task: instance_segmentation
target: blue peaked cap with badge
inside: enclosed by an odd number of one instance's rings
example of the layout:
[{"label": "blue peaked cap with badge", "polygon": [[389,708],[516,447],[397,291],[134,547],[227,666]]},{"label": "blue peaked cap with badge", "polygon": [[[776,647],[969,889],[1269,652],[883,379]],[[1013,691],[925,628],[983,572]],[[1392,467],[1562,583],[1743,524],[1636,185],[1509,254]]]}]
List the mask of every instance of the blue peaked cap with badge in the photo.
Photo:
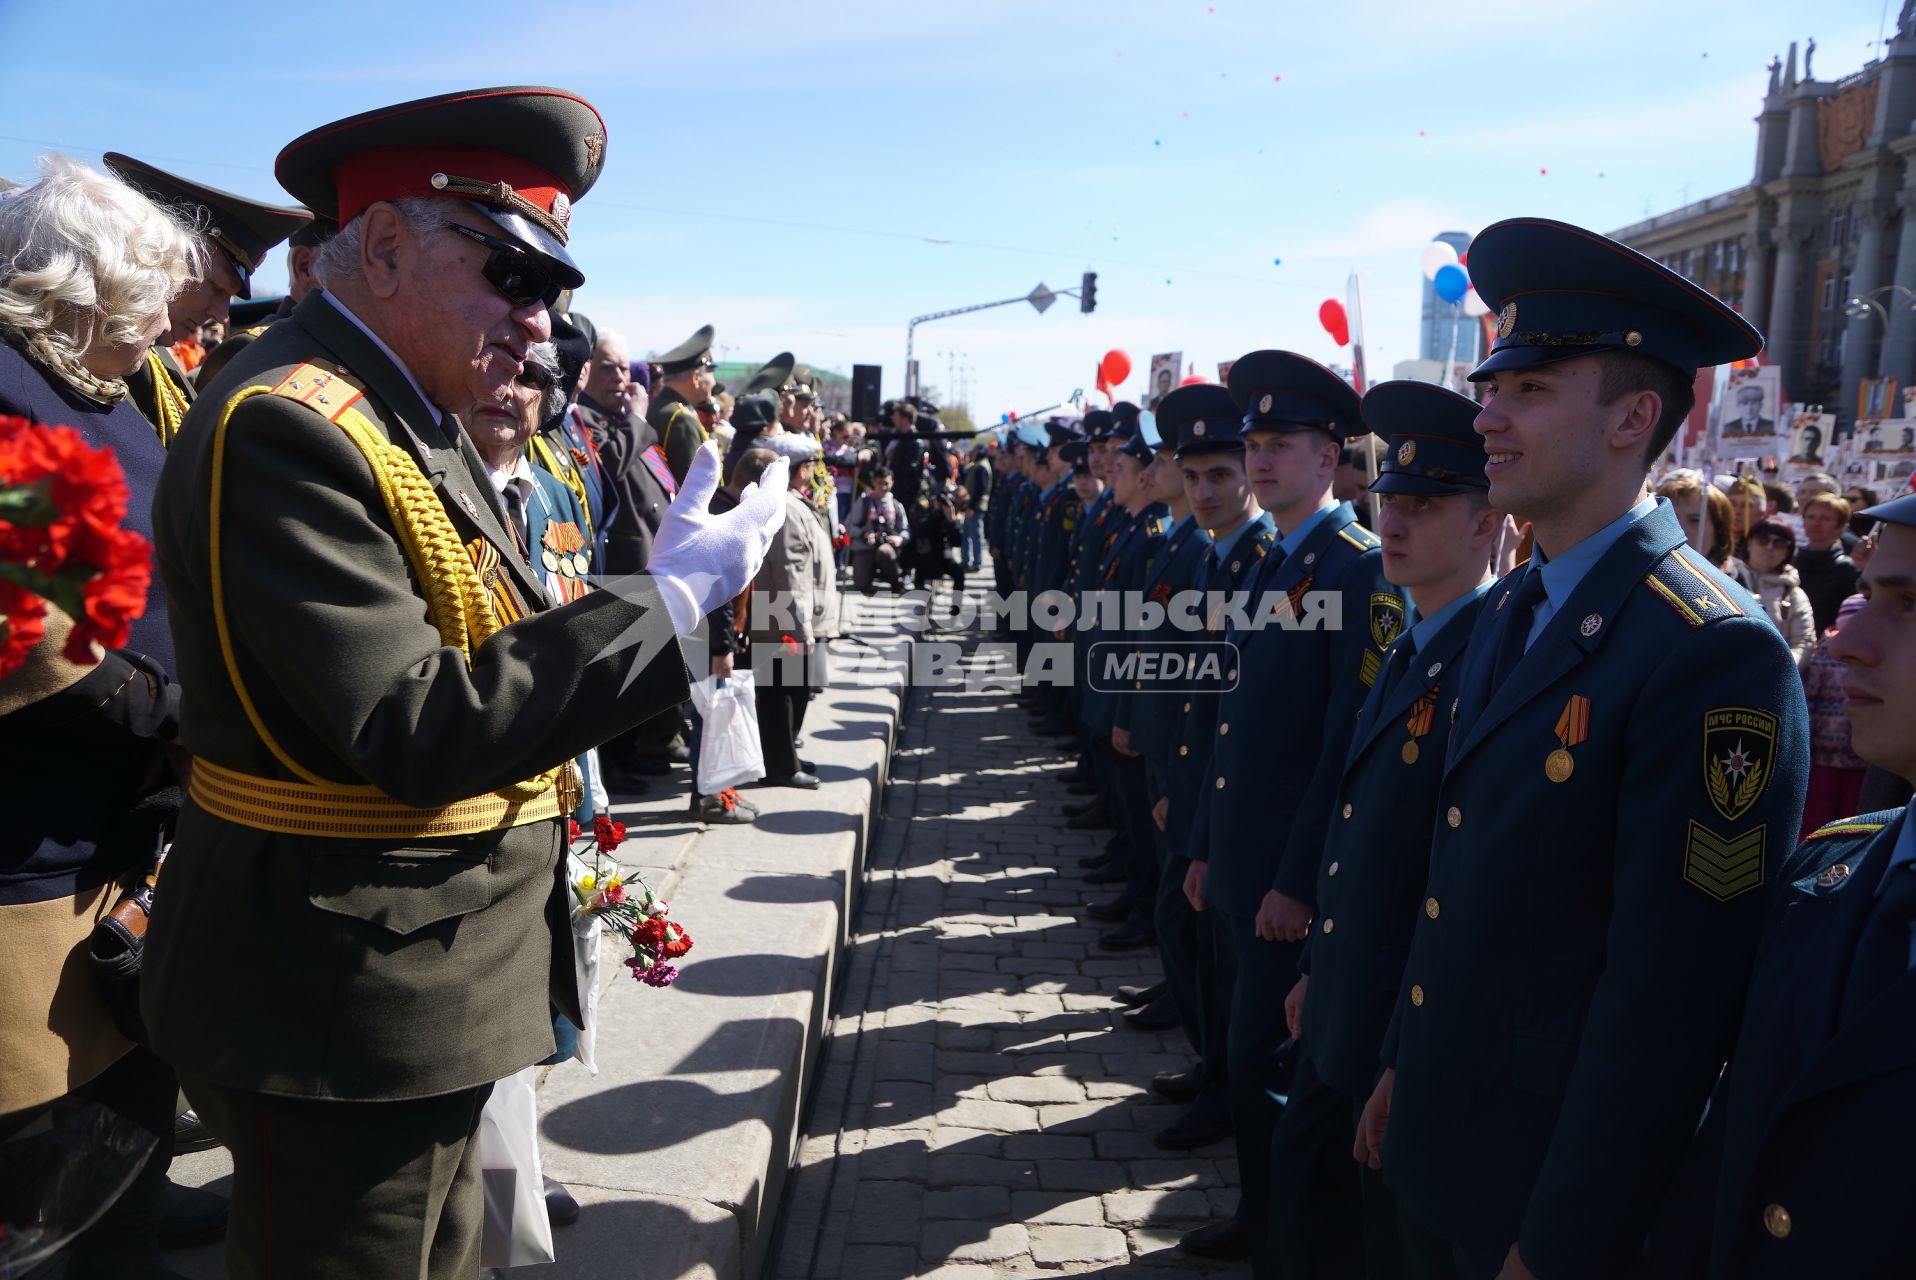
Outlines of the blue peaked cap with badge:
[{"label": "blue peaked cap with badge", "polygon": [[1206,453],[1243,448],[1242,417],[1229,391],[1217,384],[1202,383],[1174,388],[1160,401],[1156,410],[1156,426],[1162,438],[1173,442],[1178,459]]},{"label": "blue peaked cap with badge", "polygon": [[1309,430],[1324,430],[1340,443],[1368,434],[1357,393],[1344,379],[1316,361],[1289,351],[1259,350],[1239,358],[1229,370],[1228,389],[1243,420],[1242,430],[1285,433]]},{"label": "blue peaked cap with badge", "polygon": [[1425,496],[1439,496],[1489,488],[1485,475],[1486,451],[1483,439],[1473,428],[1480,407],[1475,401],[1433,383],[1398,379],[1373,386],[1362,398],[1361,407],[1366,424],[1387,444],[1378,475],[1369,487],[1372,492]]},{"label": "blue peaked cap with badge", "polygon": [[1479,234],[1469,247],[1469,269],[1475,290],[1497,316],[1492,352],[1469,376],[1477,382],[1500,370],[1533,367],[1609,350],[1630,351],[1655,358],[1685,372],[1753,357],[1763,349],[1763,336],[1725,302],[1644,255],[1596,233],[1569,224],[1541,218],[1518,218],[1496,223]]},{"label": "blue peaked cap with badge", "polygon": [[1087,439],[1092,442],[1100,442],[1111,437],[1117,431],[1118,423],[1116,417],[1111,411],[1103,409],[1091,409],[1085,413],[1082,422]]}]

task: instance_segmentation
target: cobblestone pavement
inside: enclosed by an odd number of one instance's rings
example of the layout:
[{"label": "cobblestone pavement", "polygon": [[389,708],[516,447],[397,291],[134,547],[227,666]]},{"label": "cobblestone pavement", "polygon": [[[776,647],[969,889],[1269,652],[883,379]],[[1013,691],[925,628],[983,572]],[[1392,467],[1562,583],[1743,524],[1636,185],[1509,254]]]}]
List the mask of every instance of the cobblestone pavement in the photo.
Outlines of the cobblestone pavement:
[{"label": "cobblestone pavement", "polygon": [[784,1209],[776,1278],[993,1280],[1002,1277],[1122,1272],[1127,1279],[1242,1273],[1241,1268],[1189,1259],[1174,1248],[1181,1231],[1228,1213],[1235,1201],[1235,1165],[1228,1140],[1191,1154],[1161,1151],[1150,1140],[1179,1110],[1148,1091],[1152,1073],[1189,1065],[1182,1033],[1147,1034],[1124,1026],[1112,994],[1119,985],[1156,980],[1159,971],[1152,953],[1103,954],[1079,908],[1110,890],[1086,885],[1076,860],[1100,847],[1107,835],[1064,830],[1063,760],[1027,733],[1027,717],[1003,691],[917,690],[902,733],[823,1069]]}]

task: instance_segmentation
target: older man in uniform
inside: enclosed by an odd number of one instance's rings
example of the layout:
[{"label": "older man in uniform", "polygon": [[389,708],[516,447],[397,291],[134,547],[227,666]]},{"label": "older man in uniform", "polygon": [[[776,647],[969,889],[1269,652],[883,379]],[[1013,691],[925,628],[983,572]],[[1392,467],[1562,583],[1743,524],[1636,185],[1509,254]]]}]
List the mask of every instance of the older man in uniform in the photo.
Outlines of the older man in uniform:
[{"label": "older man in uniform", "polygon": [[1433,384],[1400,380],[1373,387],[1361,401],[1365,422],[1385,445],[1382,469],[1370,491],[1380,494],[1383,575],[1411,596],[1412,610],[1365,699],[1335,789],[1313,900],[1322,920],[1307,942],[1299,967],[1304,973],[1286,1001],[1287,1024],[1299,1048],[1289,1098],[1273,1138],[1270,1231],[1253,1270],[1262,1277],[1398,1277],[1396,1215],[1379,1175],[1348,1160],[1359,1114],[1376,1081],[1378,1056],[1416,919],[1423,907],[1427,844],[1450,726],[1443,707],[1492,575],[1491,566],[1503,517],[1488,504],[1483,441],[1475,434],[1476,402]]},{"label": "older man in uniform", "polygon": [[555,609],[522,555],[480,459],[449,410],[509,394],[560,290],[583,280],[563,249],[572,205],[599,176],[606,132],[591,104],[555,89],[457,93],[369,112],[306,134],[281,152],[277,174],[290,191],[342,224],[318,266],[323,287],[246,350],[188,416],[162,479],[155,509],[156,555],[168,587],[185,707],[180,738],[194,756],[190,789],[147,940],[142,1006],[155,1050],[175,1065],[200,1115],[235,1155],[234,1203],[226,1263],[232,1277],[471,1277],[477,1270],[482,1198],[473,1136],[491,1083],[553,1052],[551,1007],[578,1019],[562,853],[579,782],[571,758],[688,692],[677,636],[749,579],[782,518],[782,467],[727,516],[706,514],[719,460],[706,450],[655,546],[652,573]]},{"label": "older man in uniform", "polygon": [[[1916,1252],[1916,1229],[1908,1212],[1916,1134],[1916,828],[1904,807],[1831,822],[1810,834],[1780,878],[1781,903],[1773,903],[1745,1004],[1740,1037],[1652,1254],[1649,1273],[1658,1280],[1781,1280],[1813,1276],[1884,1280],[1907,1275]],[[1916,784],[1916,494],[1867,509],[1882,530],[1861,582],[1867,602],[1826,640],[1829,653],[1844,664],[1852,745],[1866,761]]]},{"label": "older man in uniform", "polygon": [[693,456],[708,437],[692,407],[710,395],[714,384],[714,364],[710,352],[716,334],[712,325],[703,326],[683,342],[651,361],[659,374],[659,385],[654,389],[645,415],[658,445],[663,448],[669,469],[674,480],[682,485]]},{"label": "older man in uniform", "polygon": [[270,205],[200,184],[116,152],[106,152],[102,161],[113,174],[173,212],[198,233],[207,252],[203,276],[190,284],[168,303],[170,326],[140,369],[126,379],[130,398],[159,433],[162,443],[170,445],[194,396],[195,384],[168,349],[170,343],[197,337],[204,322],[228,319],[232,298],[251,298],[251,274],[271,248],[314,220],[308,209]]},{"label": "older man in uniform", "polygon": [[1760,606],[1689,548],[1668,503],[1644,496],[1645,477],[1689,412],[1696,369],[1756,356],[1762,337],[1725,303],[1638,253],[1579,227],[1519,218],[1489,227],[1471,244],[1471,275],[1499,318],[1493,352],[1471,376],[1490,392],[1475,427],[1485,440],[1491,503],[1534,526],[1534,558],[1492,588],[1442,716],[1453,717],[1423,904],[1381,1060],[1386,1068],[1361,1121],[1356,1152],[1381,1164],[1403,1220],[1410,1275],[1595,1280],[1629,1274],[1729,1050],[1767,899],[1802,810],[1809,757],[1805,699],[1792,655]]}]

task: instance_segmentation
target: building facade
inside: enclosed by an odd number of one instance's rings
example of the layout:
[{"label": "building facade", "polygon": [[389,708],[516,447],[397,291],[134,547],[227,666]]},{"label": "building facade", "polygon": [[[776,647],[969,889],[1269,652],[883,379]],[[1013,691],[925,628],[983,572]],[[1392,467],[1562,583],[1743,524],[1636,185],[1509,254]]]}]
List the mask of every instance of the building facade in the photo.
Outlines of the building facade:
[{"label": "building facade", "polygon": [[1916,376],[1916,135],[1916,25],[1906,4],[1897,34],[1881,58],[1836,82],[1816,81],[1811,73],[1814,41],[1798,77],[1796,45],[1790,45],[1787,61],[1773,58],[1759,116],[1754,171],[1750,184],[1610,233],[1733,303],[1766,335],[1766,359],[1780,368],[1786,400],[1825,405],[1845,431],[1854,422],[1865,383],[1888,377],[1906,388]]}]

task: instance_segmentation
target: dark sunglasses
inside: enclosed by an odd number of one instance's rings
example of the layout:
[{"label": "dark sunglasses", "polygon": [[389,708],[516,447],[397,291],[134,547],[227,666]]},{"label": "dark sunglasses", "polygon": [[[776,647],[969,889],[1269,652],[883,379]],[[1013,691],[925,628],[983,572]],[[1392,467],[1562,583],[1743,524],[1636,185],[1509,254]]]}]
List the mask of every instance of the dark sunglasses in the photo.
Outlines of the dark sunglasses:
[{"label": "dark sunglasses", "polygon": [[1781,535],[1770,533],[1759,533],[1750,535],[1750,542],[1771,545],[1790,545],[1792,539]]},{"label": "dark sunglasses", "polygon": [[527,364],[513,380],[517,383],[543,392],[555,385],[556,379],[545,369],[539,366]]},{"label": "dark sunglasses", "polygon": [[549,308],[556,302],[563,288],[537,256],[520,246],[458,223],[447,222],[439,225],[488,248],[489,252],[480,269],[481,275],[504,297],[516,307],[523,307],[539,301]]}]

